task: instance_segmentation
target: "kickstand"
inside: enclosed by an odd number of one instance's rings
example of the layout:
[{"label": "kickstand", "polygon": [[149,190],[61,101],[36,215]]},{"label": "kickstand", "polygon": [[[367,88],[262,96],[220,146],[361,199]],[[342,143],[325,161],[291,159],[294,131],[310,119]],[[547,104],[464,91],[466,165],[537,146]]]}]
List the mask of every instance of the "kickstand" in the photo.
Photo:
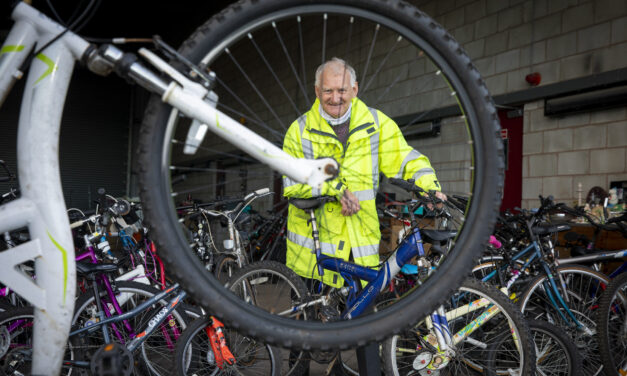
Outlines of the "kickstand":
[{"label": "kickstand", "polygon": [[379,353],[379,343],[372,343],[362,347],[356,349],[357,356],[358,362],[358,368],[360,376],[381,376],[381,365]]}]

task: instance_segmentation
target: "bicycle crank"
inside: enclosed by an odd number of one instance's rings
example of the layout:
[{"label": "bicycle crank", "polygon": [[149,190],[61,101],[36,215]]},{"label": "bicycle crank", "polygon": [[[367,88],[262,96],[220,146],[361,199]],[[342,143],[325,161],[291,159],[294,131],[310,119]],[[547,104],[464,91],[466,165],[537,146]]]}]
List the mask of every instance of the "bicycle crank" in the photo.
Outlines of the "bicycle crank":
[{"label": "bicycle crank", "polygon": [[90,362],[90,367],[93,375],[98,376],[131,376],[134,367],[133,356],[127,348],[117,343],[112,343],[110,344],[106,344],[100,347],[93,356]]}]

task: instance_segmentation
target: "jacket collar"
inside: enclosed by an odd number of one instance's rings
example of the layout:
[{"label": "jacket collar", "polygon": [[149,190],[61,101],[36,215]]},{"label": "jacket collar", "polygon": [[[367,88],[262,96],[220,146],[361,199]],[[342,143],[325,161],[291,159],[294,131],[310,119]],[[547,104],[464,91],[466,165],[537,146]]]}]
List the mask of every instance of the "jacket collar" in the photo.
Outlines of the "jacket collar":
[{"label": "jacket collar", "polygon": [[[359,139],[371,136],[374,132],[378,130],[373,117],[365,103],[357,98],[353,98],[351,107],[352,107],[349,129],[349,142]],[[322,118],[319,112],[320,101],[316,99],[307,115],[308,116],[306,129],[311,133],[339,141],[334,131],[327,121]]]}]

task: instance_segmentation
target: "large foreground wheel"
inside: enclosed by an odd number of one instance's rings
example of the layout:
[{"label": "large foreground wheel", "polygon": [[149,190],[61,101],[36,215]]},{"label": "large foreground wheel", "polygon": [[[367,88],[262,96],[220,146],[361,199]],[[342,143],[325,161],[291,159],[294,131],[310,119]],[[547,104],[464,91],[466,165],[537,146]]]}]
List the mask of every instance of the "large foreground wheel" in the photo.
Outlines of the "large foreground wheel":
[{"label": "large foreground wheel", "polygon": [[466,219],[447,257],[421,286],[412,290],[395,304],[369,315],[346,321],[323,323],[282,318],[248,304],[226,290],[203,266],[188,244],[175,209],[178,203],[191,195],[201,201],[248,192],[274,178],[271,171],[222,141],[208,135],[200,145],[194,144],[203,135],[200,126],[154,97],[148,106],[139,147],[141,194],[147,222],[170,273],[198,302],[243,334],[259,338],[271,344],[304,348],[346,348],[380,340],[414,324],[429,312],[459,285],[487,240],[496,217],[502,188],[503,163],[498,120],[494,104],[482,79],[461,46],[443,28],[417,9],[401,1],[360,0],[324,1],[294,0],[246,0],[234,4],[209,20],[184,43],[179,52],[202,69],[216,74],[217,108],[280,146],[289,124],[310,108],[313,100],[313,75],[317,64],[338,55],[356,66],[360,98],[369,106],[380,110],[395,121],[411,146],[428,156],[438,175],[443,191],[470,197],[464,215]]}]

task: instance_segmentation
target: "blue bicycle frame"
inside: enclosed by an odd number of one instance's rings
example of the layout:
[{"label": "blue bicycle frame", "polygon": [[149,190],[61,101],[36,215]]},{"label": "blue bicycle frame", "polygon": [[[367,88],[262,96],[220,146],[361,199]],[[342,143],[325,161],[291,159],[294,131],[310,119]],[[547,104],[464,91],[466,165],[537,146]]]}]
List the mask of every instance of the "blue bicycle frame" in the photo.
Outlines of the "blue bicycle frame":
[{"label": "blue bicycle frame", "polygon": [[[569,308],[568,305],[560,293],[557,286],[553,273],[552,273],[548,264],[542,260],[542,252],[536,240],[524,249],[513,256],[511,260],[515,261],[521,259],[530,252],[532,253],[520,269],[524,270],[530,265],[537,259],[538,259],[547,277],[547,281],[544,282],[544,288],[548,297],[560,316],[565,322],[569,322],[569,318],[577,328],[582,328],[582,324],[577,320],[575,316]],[[505,270],[508,265],[504,265],[498,270],[494,270],[481,279],[485,282],[490,280],[496,276],[499,271]],[[559,306],[563,307],[568,315],[568,319],[559,308]],[[517,279],[517,276],[512,277]]]},{"label": "blue bicycle frame", "polygon": [[[411,234],[408,235],[394,253],[381,268],[380,270],[375,270],[336,258],[327,256],[321,254],[320,247],[316,247],[316,253],[320,276],[324,273],[323,269],[339,272],[342,277],[346,280],[349,286],[349,295],[347,299],[347,308],[342,315],[342,319],[348,319],[359,316],[373,303],[377,295],[388,285],[390,281],[400,270],[403,265],[416,256],[424,256],[425,254],[419,228],[414,228]],[[358,294],[354,293],[359,290],[359,283],[355,278],[369,282]],[[313,210],[311,214],[313,218]]]}]

